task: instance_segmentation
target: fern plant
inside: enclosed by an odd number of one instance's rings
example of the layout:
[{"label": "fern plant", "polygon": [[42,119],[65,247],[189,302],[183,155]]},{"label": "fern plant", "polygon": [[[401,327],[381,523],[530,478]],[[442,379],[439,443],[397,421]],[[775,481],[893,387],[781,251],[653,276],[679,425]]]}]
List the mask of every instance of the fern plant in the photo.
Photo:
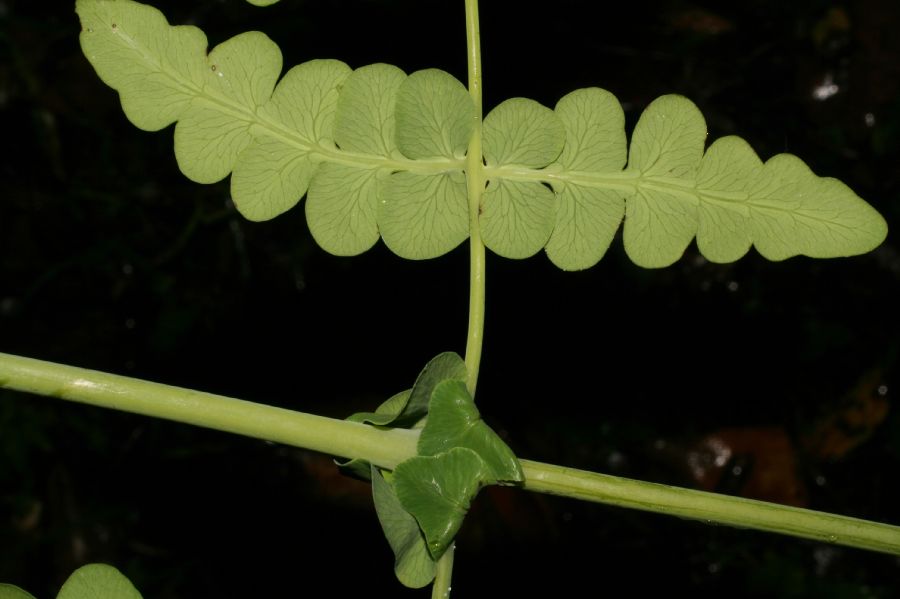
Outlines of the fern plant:
[{"label": "fern plant", "polygon": [[464,358],[446,352],[429,361],[410,389],[393,396],[375,410],[338,421],[4,354],[0,363],[0,382],[8,387],[211,427],[312,449],[351,459],[341,467],[371,481],[377,513],[396,557],[395,574],[408,587],[434,586],[434,597],[448,594],[455,536],[476,493],[486,485],[499,484],[896,553],[900,552],[900,528],[853,519],[583,472],[518,459],[481,418],[474,399],[480,368],[484,319],[486,249],[504,258],[524,259],[542,251],[561,270],[586,270],[601,260],[621,226],[626,255],[638,266],[655,269],[676,263],[693,239],[704,258],[721,264],[742,258],[752,247],[771,261],[801,255],[817,258],[850,256],[870,251],[886,238],[885,219],[839,180],[817,176],[797,157],[782,153],[763,162],[742,138],[728,136],[706,145],[706,125],[697,107],[681,95],[662,96],[645,109],[628,141],[622,107],[610,92],[593,87],[567,93],[552,109],[524,97],[505,100],[482,117],[481,74],[477,1],[466,1],[469,64],[468,88],[443,70],[429,69],[408,74],[385,63],[352,68],[339,60],[311,60],[283,72],[281,51],[263,32],[239,34],[208,51],[204,32],[193,26],[172,26],[156,8],[127,0],[77,0],[82,49],[102,80],[118,92],[126,115],[138,128],[154,132],[174,124],[175,155],[182,172],[197,183],[214,183],[229,176],[233,204],[249,221],[269,220],[295,207],[303,197],[307,224],[318,245],[339,257],[359,255],[381,241],[399,257],[416,260],[440,257],[468,240],[471,258],[469,326]]}]

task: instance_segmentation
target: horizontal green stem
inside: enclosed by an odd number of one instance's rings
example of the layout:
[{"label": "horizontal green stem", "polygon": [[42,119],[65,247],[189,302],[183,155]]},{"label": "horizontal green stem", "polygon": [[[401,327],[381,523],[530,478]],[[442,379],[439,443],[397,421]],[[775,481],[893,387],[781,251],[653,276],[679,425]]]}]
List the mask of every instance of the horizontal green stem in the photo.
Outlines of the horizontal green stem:
[{"label": "horizontal green stem", "polygon": [[348,458],[363,456],[372,463],[390,469],[408,457],[415,455],[419,432],[402,429],[380,430],[368,425],[313,415],[213,394],[85,369],[0,353],[0,387],[8,388],[128,412],[171,420],[281,443]]},{"label": "horizontal green stem", "polygon": [[527,490],[670,515],[707,522],[766,531],[881,552],[900,555],[900,527],[844,516],[766,502],[629,479],[525,460],[520,460],[526,478],[524,486]]},{"label": "horizontal green stem", "polygon": [[[0,387],[55,397],[78,402],[177,421],[291,445],[347,458],[362,458],[382,467],[390,469],[415,454],[418,431],[384,430],[361,424],[306,414],[217,395],[32,359],[0,353]],[[762,530],[887,553],[900,555],[900,527],[804,509],[610,476],[526,460],[521,460],[525,476],[524,488],[532,491],[746,528]]]}]

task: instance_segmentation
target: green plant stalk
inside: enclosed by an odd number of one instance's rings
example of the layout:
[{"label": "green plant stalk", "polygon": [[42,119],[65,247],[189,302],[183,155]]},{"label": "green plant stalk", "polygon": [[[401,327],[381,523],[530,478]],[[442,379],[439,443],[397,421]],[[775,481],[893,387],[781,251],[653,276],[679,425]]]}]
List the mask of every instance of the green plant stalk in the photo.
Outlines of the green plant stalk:
[{"label": "green plant stalk", "polygon": [[474,129],[468,146],[466,160],[467,189],[469,202],[470,233],[470,287],[468,331],[465,358],[468,375],[467,384],[469,392],[474,397],[479,371],[483,342],[485,307],[485,247],[480,235],[480,221],[481,201],[485,185],[484,166],[482,160],[482,85],[480,39],[480,31],[477,0],[465,0],[468,76],[469,92],[475,107],[474,120]]},{"label": "green plant stalk", "polygon": [[525,460],[520,460],[525,476],[524,488],[533,491],[670,515],[713,523],[766,531],[897,555],[900,554],[900,527],[844,516],[766,502],[639,481]]},{"label": "green plant stalk", "polygon": [[[182,422],[304,448],[347,458],[362,458],[389,470],[416,454],[417,431],[378,428],[347,421],[315,416],[212,394],[54,363],[0,353],[0,387]],[[524,488],[532,491],[721,524],[767,531],[886,553],[900,555],[900,526],[896,526],[787,506],[633,480],[525,460],[521,460],[525,476]]]},{"label": "green plant stalk", "polygon": [[[485,184],[482,156],[482,118],[483,114],[479,16],[477,0],[465,0],[468,85],[469,93],[475,107],[473,132],[467,148],[466,161],[467,192],[469,203],[470,267],[469,300],[469,316],[465,358],[467,377],[466,385],[470,394],[474,397],[477,385],[483,344],[485,305],[485,247],[480,235],[480,203]],[[438,561],[432,588],[432,599],[447,599],[450,595],[455,544],[451,544]]]},{"label": "green plant stalk", "polygon": [[441,558],[438,560],[432,588],[432,599],[446,599],[450,596],[453,565],[454,561],[455,543],[451,543]]},{"label": "green plant stalk", "polygon": [[151,416],[305,448],[341,457],[370,456],[371,462],[391,470],[402,461],[416,454],[418,431],[403,429],[380,430],[368,425],[333,419],[227,397],[101,372],[0,353],[0,387],[18,390],[122,411]]}]

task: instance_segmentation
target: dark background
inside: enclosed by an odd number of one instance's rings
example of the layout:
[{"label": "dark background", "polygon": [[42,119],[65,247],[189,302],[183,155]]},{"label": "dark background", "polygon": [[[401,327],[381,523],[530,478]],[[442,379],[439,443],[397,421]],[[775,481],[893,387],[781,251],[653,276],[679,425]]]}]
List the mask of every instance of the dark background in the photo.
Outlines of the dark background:
[{"label": "dark background", "polygon": [[[352,260],[325,255],[311,240],[300,208],[262,225],[243,221],[229,203],[228,184],[197,186],[177,172],[170,132],[144,134],[125,121],[115,93],[100,82],[78,49],[78,24],[69,2],[0,1],[0,322],[0,351],[99,369],[336,417],[372,407],[411,383],[424,362],[442,350],[464,351],[467,301],[467,248],[428,262],[402,261],[380,245]],[[900,254],[892,236],[872,254],[843,260],[766,262],[753,252],[733,265],[709,265],[692,248],[671,268],[647,271],[630,264],[618,238],[600,265],[581,273],[561,273],[542,255],[518,263],[489,255],[486,339],[478,397],[482,413],[522,457],[643,479],[738,494],[900,524],[900,412],[896,405]],[[322,584],[336,597],[366,592],[424,598],[399,586],[364,485],[337,475],[328,457],[227,434],[4,391],[0,395],[0,578],[48,599],[75,567],[92,560],[114,563],[150,598],[293,597]],[[486,109],[511,96],[529,96],[550,106],[575,87],[600,86],[613,91],[625,107],[629,130],[651,99],[672,91],[690,96],[706,116],[711,138],[738,133],[765,159],[784,150],[801,156],[817,174],[839,177],[878,209],[893,227],[900,225],[900,5],[895,0],[707,2],[628,2],[595,14],[596,3],[561,0],[544,3],[483,0],[482,23]],[[668,593],[707,597],[899,597],[900,563],[896,557],[515,491],[491,489],[479,497],[460,537],[453,587],[459,597],[507,596],[551,590],[555,596]],[[157,1],[172,22],[201,25],[213,45],[249,28],[266,31],[283,49],[286,67],[316,57],[341,58],[353,67],[388,61],[408,71],[438,66],[465,80],[463,2],[289,0],[264,10],[236,0]]]}]

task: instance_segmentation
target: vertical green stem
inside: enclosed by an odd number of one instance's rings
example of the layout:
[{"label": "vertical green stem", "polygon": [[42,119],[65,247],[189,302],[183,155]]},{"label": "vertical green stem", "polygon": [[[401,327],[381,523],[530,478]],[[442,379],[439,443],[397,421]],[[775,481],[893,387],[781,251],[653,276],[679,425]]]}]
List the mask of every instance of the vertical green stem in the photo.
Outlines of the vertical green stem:
[{"label": "vertical green stem", "polygon": [[[485,247],[481,239],[479,221],[481,200],[485,184],[482,156],[482,89],[480,43],[480,31],[477,0],[466,0],[465,5],[469,91],[475,108],[473,132],[467,151],[466,168],[470,223],[470,287],[469,318],[465,360],[468,374],[467,385],[469,392],[474,396],[478,378],[483,342],[485,307]],[[432,599],[447,599],[450,593],[455,545],[451,545],[438,562],[436,574],[432,589]]]},{"label": "vertical green stem", "polygon": [[475,107],[473,134],[468,147],[466,167],[470,218],[470,295],[468,331],[465,360],[468,371],[467,389],[474,395],[478,377],[483,343],[485,299],[485,248],[480,235],[480,225],[479,221],[481,200],[485,185],[484,166],[482,160],[482,89],[480,35],[477,0],[466,0],[466,32],[467,38],[469,91]]},{"label": "vertical green stem", "polygon": [[455,543],[451,543],[443,555],[438,561],[432,591],[432,599],[448,599],[450,594],[453,563],[455,548]]}]

